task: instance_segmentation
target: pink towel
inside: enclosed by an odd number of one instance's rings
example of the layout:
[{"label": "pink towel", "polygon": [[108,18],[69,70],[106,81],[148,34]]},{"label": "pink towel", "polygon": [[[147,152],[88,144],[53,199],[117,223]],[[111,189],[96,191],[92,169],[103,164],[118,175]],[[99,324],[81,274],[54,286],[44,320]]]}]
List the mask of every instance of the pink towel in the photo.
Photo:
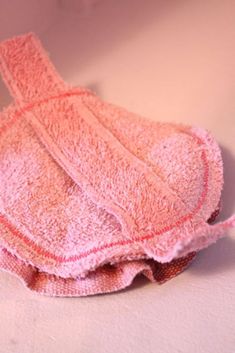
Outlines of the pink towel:
[{"label": "pink towel", "polygon": [[14,99],[13,103],[0,114],[0,267],[19,276],[29,288],[44,294],[59,296],[80,296],[115,291],[128,286],[137,274],[142,273],[154,282],[162,283],[179,273],[192,261],[196,252],[214,242],[225,234],[227,229],[235,226],[235,216],[223,222],[212,225],[207,221],[217,213],[223,182],[223,167],[219,146],[209,132],[200,128],[178,124],[154,122],[141,117],[115,105],[103,101],[93,92],[87,89],[71,87],[60,78],[35,35],[31,33],[5,41],[0,44],[0,71]]}]

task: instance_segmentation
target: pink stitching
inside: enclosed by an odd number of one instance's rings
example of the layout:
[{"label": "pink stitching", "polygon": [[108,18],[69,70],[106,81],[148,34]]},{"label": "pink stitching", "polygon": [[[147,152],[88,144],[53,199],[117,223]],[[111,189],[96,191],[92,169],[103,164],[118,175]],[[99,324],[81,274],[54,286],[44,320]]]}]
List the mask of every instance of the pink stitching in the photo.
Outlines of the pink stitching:
[{"label": "pink stitching", "polygon": [[50,98],[50,96],[44,99],[31,103],[17,111],[16,112],[14,116],[0,129],[0,134],[4,132],[14,124],[17,120],[17,119],[21,117],[23,113],[27,112],[34,108],[34,107],[44,103],[46,103],[51,100],[60,98],[73,96],[88,95],[95,95],[95,93],[94,93],[88,89],[83,88],[79,88],[77,89],[72,89],[69,91],[64,92],[58,95],[52,96]]},{"label": "pink stitching", "polygon": [[[98,248],[93,248],[78,255],[74,255],[67,258],[53,254],[44,249],[28,238],[20,232],[9,222],[5,216],[0,213],[0,221],[4,226],[10,230],[12,234],[16,236],[24,242],[25,244],[34,249],[37,254],[50,258],[60,263],[73,262],[77,261],[90,255],[111,247],[117,246],[124,246],[136,242],[140,242],[151,239],[166,232],[171,230],[176,227],[181,225],[188,220],[192,219],[201,208],[206,197],[208,190],[208,183],[209,167],[205,152],[203,149],[201,158],[202,158],[204,165],[204,177],[203,175],[204,187],[202,193],[199,198],[198,203],[194,210],[190,213],[182,217],[176,222],[172,225],[163,228],[154,234],[148,235],[141,237],[136,237],[132,239],[122,240],[106,244]],[[73,90],[71,91],[62,93],[62,94],[50,97],[30,104],[18,111],[14,117],[0,130],[0,134],[5,131],[14,124],[17,119],[24,113],[30,110],[34,107],[41,104],[46,103],[50,100],[53,99],[78,95],[82,93],[94,94],[88,90],[85,92],[77,92],[77,90]],[[203,145],[203,141],[199,137],[192,133],[186,132],[189,134],[196,140],[199,145]]]}]

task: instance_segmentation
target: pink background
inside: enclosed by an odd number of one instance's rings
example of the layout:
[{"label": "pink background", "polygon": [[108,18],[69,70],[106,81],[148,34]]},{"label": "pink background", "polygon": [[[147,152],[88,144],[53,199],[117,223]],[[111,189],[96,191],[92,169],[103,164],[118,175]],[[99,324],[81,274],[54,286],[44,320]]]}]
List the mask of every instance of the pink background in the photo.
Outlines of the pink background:
[{"label": "pink background", "polygon": [[[97,1],[33,0],[0,0],[0,40],[29,31],[34,31],[40,36],[56,67],[66,81],[74,84],[88,86],[106,99],[152,119],[164,121],[185,122],[210,129],[221,144],[225,168],[225,183],[223,198],[224,207],[220,220],[235,212],[235,12],[235,1],[231,0],[101,0]],[[154,352],[163,353],[235,353],[235,242],[232,230],[228,237],[200,253],[197,259],[186,272],[161,287],[138,278],[130,289],[114,294],[83,298],[48,298],[30,292],[13,276],[0,271],[0,353],[61,353],[110,353]],[[1,81],[0,86],[0,102],[1,108],[12,100]]]}]

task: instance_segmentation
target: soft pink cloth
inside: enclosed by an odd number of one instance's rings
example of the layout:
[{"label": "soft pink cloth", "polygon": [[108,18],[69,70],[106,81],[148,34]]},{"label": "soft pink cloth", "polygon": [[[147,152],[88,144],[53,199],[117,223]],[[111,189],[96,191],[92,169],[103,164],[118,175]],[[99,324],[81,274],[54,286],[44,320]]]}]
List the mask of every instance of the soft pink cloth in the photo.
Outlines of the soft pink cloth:
[{"label": "soft pink cloth", "polygon": [[167,124],[151,121],[102,100],[88,89],[71,87],[60,78],[34,34],[27,34],[0,43],[0,69],[15,101],[0,114],[0,267],[19,276],[30,288],[49,295],[76,296],[114,291],[129,285],[137,273],[143,273],[152,281],[164,282],[157,273],[165,270],[164,263],[175,268],[164,279],[170,278],[184,268],[193,259],[195,252],[209,245],[224,235],[228,228],[235,226],[235,216],[222,223],[211,225],[206,223],[219,204],[223,181],[223,166],[219,147],[210,133],[200,128],[171,123]]}]

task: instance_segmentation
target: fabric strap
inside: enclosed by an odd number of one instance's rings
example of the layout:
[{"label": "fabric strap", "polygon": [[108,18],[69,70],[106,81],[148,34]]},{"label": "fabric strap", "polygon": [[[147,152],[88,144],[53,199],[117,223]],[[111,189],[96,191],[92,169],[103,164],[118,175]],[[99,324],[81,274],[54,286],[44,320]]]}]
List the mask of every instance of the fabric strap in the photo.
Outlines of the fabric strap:
[{"label": "fabric strap", "polygon": [[32,33],[21,36],[18,36],[0,43],[0,72],[12,96],[16,101],[19,100],[26,102],[33,100],[40,99],[49,95],[57,94],[66,88],[66,84],[59,75],[48,58],[37,37]]},{"label": "fabric strap", "polygon": [[[69,93],[66,83],[60,78],[45,52],[40,42],[34,34],[30,33],[6,41],[0,44],[0,58],[2,75],[12,94],[20,103],[24,117],[31,125],[52,156],[93,201],[117,216],[128,234],[134,237],[142,232],[146,234],[158,231],[170,224],[175,222],[186,213],[185,207],[177,195],[152,171],[150,167],[128,151],[110,131],[105,128],[91,111],[74,95]],[[167,215],[167,210],[171,210],[171,218]]]}]

